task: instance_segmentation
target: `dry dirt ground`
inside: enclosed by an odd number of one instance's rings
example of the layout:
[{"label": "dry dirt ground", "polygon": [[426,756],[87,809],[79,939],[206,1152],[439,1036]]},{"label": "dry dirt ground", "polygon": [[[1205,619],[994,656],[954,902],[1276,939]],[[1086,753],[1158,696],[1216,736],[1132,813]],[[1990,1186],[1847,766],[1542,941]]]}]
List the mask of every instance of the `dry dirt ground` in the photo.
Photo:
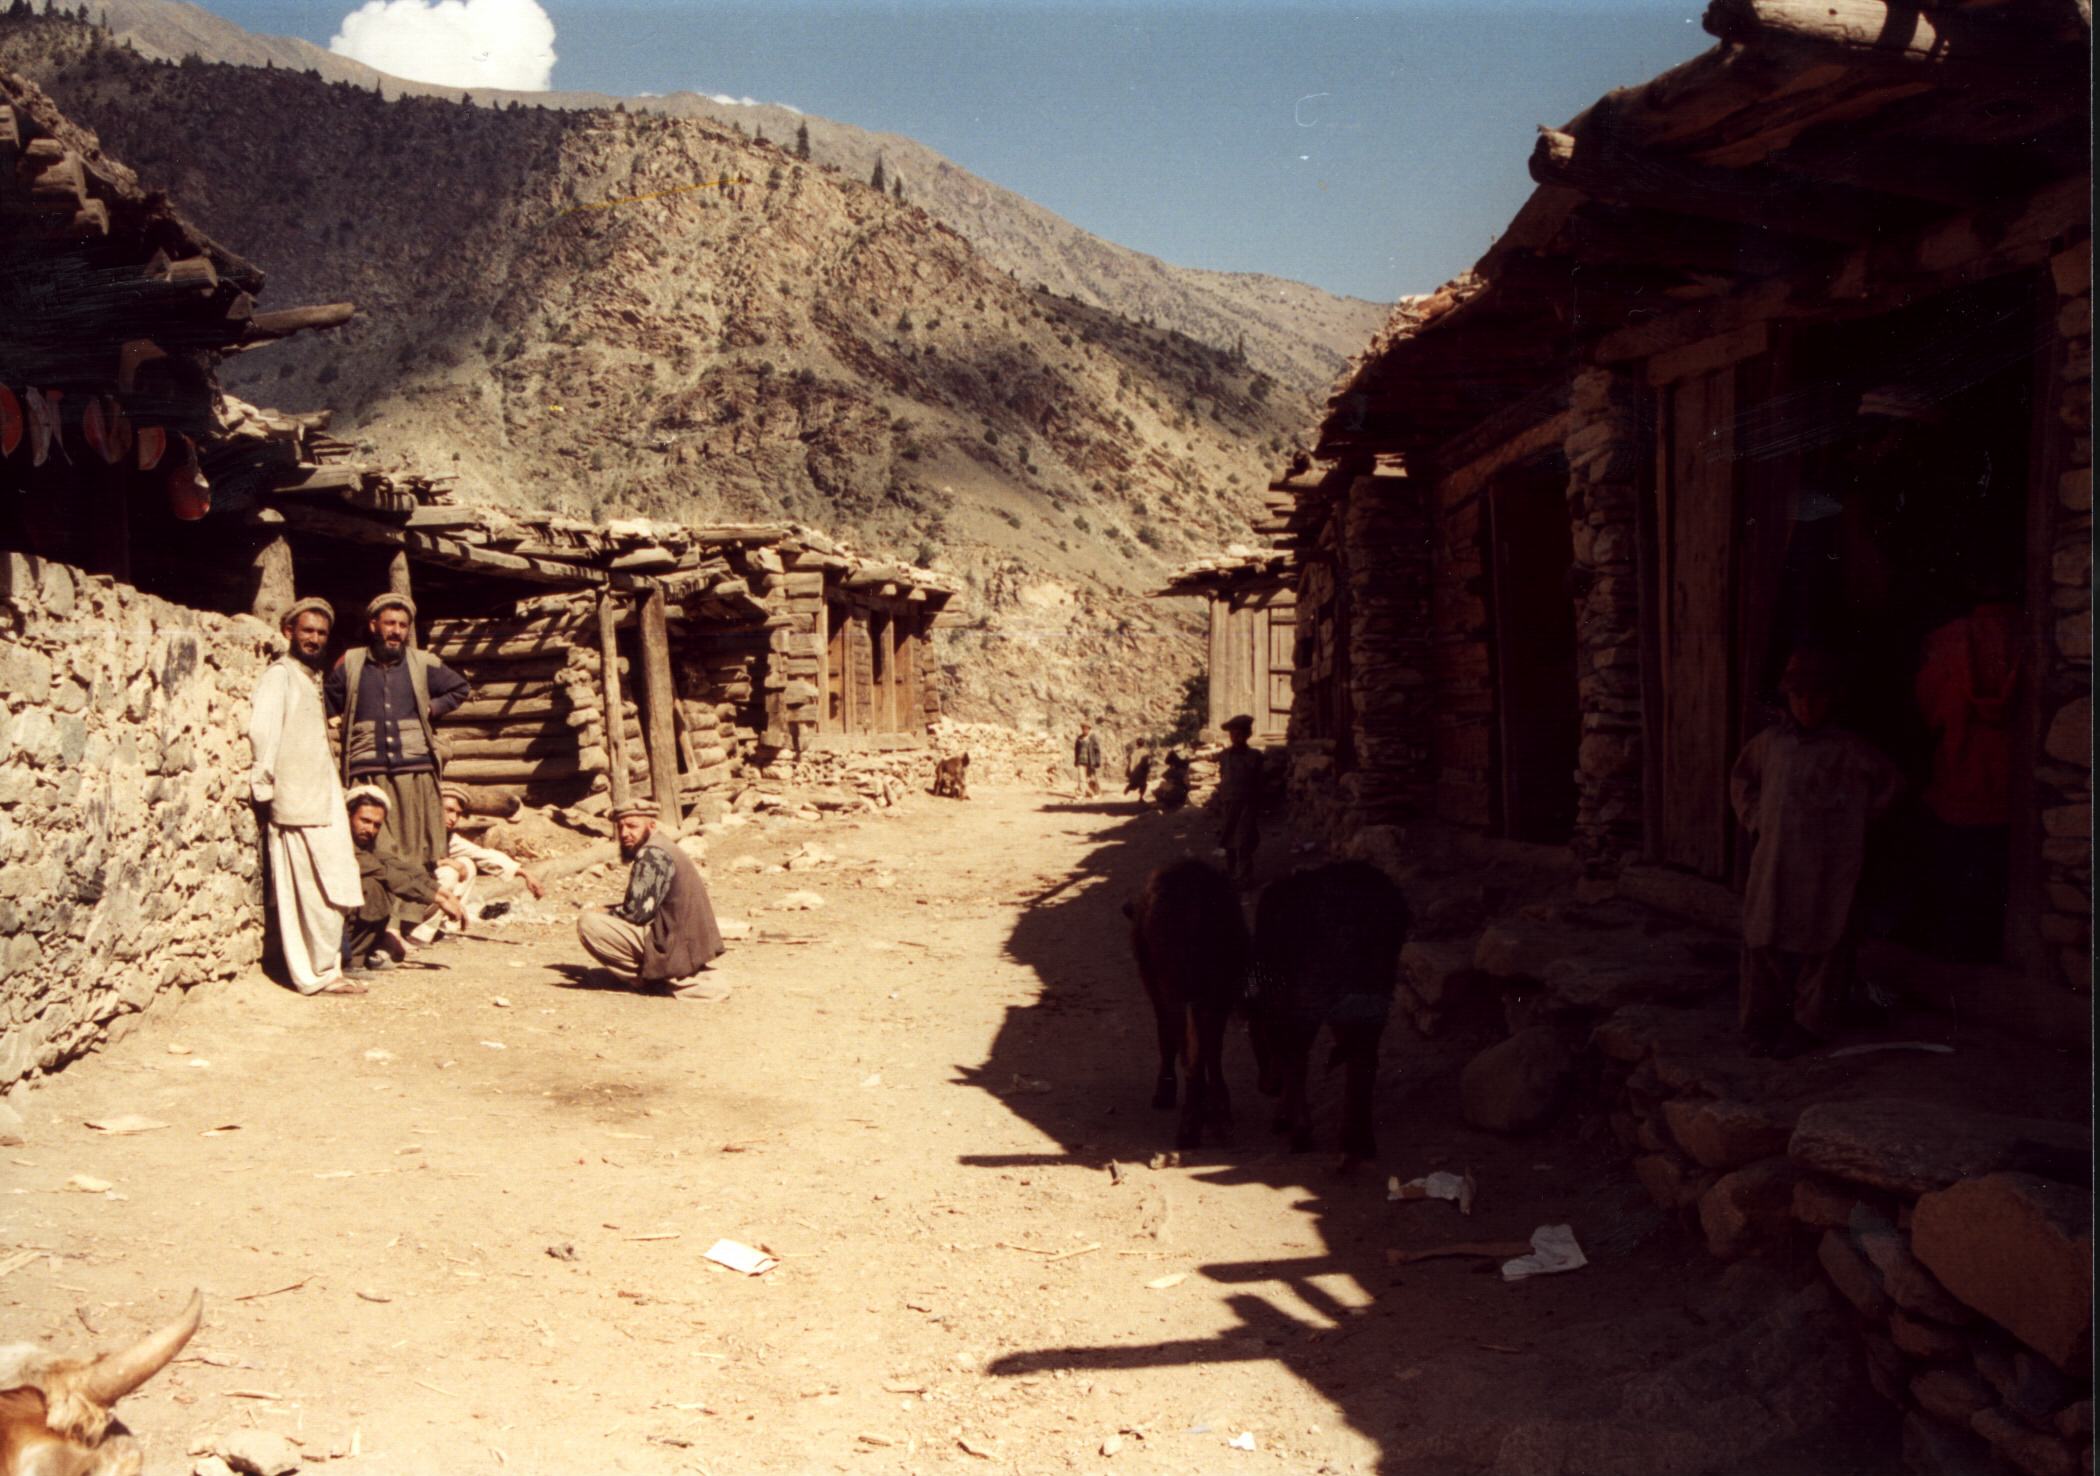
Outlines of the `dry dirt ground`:
[{"label": "dry dirt ground", "polygon": [[[1231,1143],[1155,1169],[1172,1117],[1150,1110],[1152,1027],[1130,964],[1120,905],[1154,864],[1210,843],[1204,819],[1008,788],[958,804],[924,797],[860,822],[751,824],[713,837],[710,866],[719,913],[754,925],[723,962],[734,997],[706,1006],[620,993],[584,971],[570,921],[578,901],[610,899],[620,877],[583,878],[550,892],[544,914],[441,945],[355,999],[301,999],[257,976],[204,988],[17,1101],[0,1210],[0,1335],[80,1351],[130,1340],[203,1288],[207,1322],[185,1357],[122,1406],[156,1473],[188,1471],[193,1440],[252,1424],[289,1435],[328,1472],[1179,1471],[1886,1470],[1893,1455],[1816,1291],[1764,1265],[1723,1269],[1631,1186],[1610,1134],[1582,1115],[1522,1144],[1467,1132],[1456,1117],[1456,1056],[1393,1025],[1379,1087],[1380,1166],[1343,1178],[1328,1153],[1292,1157],[1270,1136],[1243,1035],[1228,1047],[1240,1122]],[[1505,1284],[1492,1261],[1458,1258],[1393,1265],[1388,1248],[1521,1239],[1550,1222],[1572,1223],[1592,1263],[1566,1275]],[[1470,1167],[1481,1187],[1471,1220],[1443,1202],[1387,1204],[1384,1177]],[[747,1278],[703,1258],[720,1237],[771,1250],[779,1268]],[[838,855],[819,869],[767,874],[739,857],[777,864],[812,839]],[[137,1113],[167,1126],[112,1138],[85,1122]],[[817,891],[821,909],[780,910],[793,891]],[[1281,836],[1263,854],[1272,875],[1292,859]]]}]

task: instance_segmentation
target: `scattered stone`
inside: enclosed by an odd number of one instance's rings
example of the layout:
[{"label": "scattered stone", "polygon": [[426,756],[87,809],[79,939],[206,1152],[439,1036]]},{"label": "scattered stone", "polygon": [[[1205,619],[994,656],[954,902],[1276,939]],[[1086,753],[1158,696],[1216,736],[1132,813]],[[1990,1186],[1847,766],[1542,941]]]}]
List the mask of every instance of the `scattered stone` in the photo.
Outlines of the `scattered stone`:
[{"label": "scattered stone", "polygon": [[766,863],[754,855],[747,854],[738,857],[730,863],[729,869],[733,872],[763,872],[766,868]]},{"label": "scattered stone", "polygon": [[1811,1227],[1844,1229],[1850,1225],[1854,1209],[1859,1202],[1858,1194],[1852,1188],[1810,1175],[1804,1175],[1796,1181],[1793,1208],[1794,1218]]},{"label": "scattered stone", "polygon": [[1896,1304],[1918,1314],[1957,1327],[1973,1321],[1973,1312],[1949,1294],[1913,1254],[1902,1233],[1893,1228],[1860,1229],[1864,1215],[1855,1215],[1855,1243],[1880,1274],[1884,1289]]},{"label": "scattered stone", "polygon": [[825,906],[825,899],[817,893],[808,891],[796,891],[784,895],[774,903],[775,910],[812,910]]},{"label": "scattered stone", "polygon": [[717,916],[717,929],[721,937],[726,940],[740,940],[748,938],[752,931],[752,925],[747,921]]},{"label": "scattered stone", "polygon": [[2089,1397],[2068,1405],[2056,1414],[2053,1423],[2059,1434],[2067,1439],[2076,1440],[2081,1439],[2089,1441],[2094,1433],[2093,1400]]},{"label": "scattered stone", "polygon": [[1700,1170],[1674,1154],[1658,1152],[1637,1158],[1634,1162],[1636,1175],[1657,1206],[1666,1211],[1680,1210],[1697,1204],[1714,1181],[1712,1173]]},{"label": "scattered stone", "polygon": [[2010,1352],[1990,1342],[1979,1342],[1974,1351],[1974,1369],[1996,1392],[2007,1407],[2038,1425],[2046,1425],[2052,1412],[2065,1401],[2071,1391],[2063,1378],[2047,1363],[2022,1349]]},{"label": "scattered stone", "polygon": [[1941,1420],[1965,1430],[1972,1415],[1995,1404],[1997,1398],[1982,1380],[1965,1370],[1952,1368],[1933,1368],[1919,1373],[1911,1381],[1910,1392],[1919,1407]]},{"label": "scattered stone", "polygon": [[1794,1186],[1800,1171],[1785,1157],[1775,1155],[1722,1176],[1700,1199],[1700,1216],[1711,1253],[1724,1260],[1734,1259],[1760,1244],[1782,1241],[1793,1228],[1792,1206]]},{"label": "scattered stone", "polygon": [[1793,1115],[1777,1109],[1755,1107],[1728,1100],[1707,1101],[1674,1099],[1664,1104],[1664,1116],[1677,1143],[1701,1166],[1726,1172],[1760,1160],[1786,1153],[1794,1125]]},{"label": "scattered stone", "polygon": [[2092,1235],[2090,1194],[2027,1174],[1989,1174],[1919,1198],[1913,1217],[1912,1252],[1957,1299],[1989,1317],[2063,1369],[2089,1346],[2092,1317]]},{"label": "scattered stone", "polygon": [[1890,1335],[1897,1348],[1908,1356],[1928,1362],[1947,1362],[1963,1357],[1968,1351],[1967,1341],[1959,1334],[1943,1326],[1910,1316],[1897,1309],[1890,1316]]},{"label": "scattered stone", "polygon": [[1902,1429],[1903,1467],[1914,1476],[1997,1476],[1989,1447],[1967,1430],[1965,1418],[1959,1431],[1946,1429],[1912,1412],[1905,1417]]},{"label": "scattered stone", "polygon": [[217,1455],[208,1453],[198,1457],[192,1465],[192,1476],[235,1476],[233,1469],[224,1459]]},{"label": "scattered stone", "polygon": [[251,1476],[290,1476],[298,1471],[300,1464],[298,1451],[285,1436],[271,1431],[252,1429],[235,1431],[220,1438],[215,1449],[235,1471]]},{"label": "scattered stone", "polygon": [[1507,1135],[1521,1135],[1537,1131],[1553,1121],[1566,1097],[1576,1064],[1571,1051],[1552,1027],[1538,1024],[1479,1054],[1462,1071],[1460,1087],[1464,1120],[1475,1128]]},{"label": "scattered stone", "polygon": [[1123,1449],[1124,1443],[1122,1436],[1118,1434],[1107,1437],[1100,1446],[1100,1454],[1104,1456],[1114,1456]]},{"label": "scattered stone", "polygon": [[2053,1435],[2037,1431],[2021,1420],[2001,1410],[1993,1409],[1979,1412],[1971,1417],[1970,1428],[1998,1449],[2004,1457],[2030,1476],[2075,1476],[2079,1469],[2078,1453],[2068,1443]]},{"label": "scattered stone", "polygon": [[1968,1111],[1935,1103],[1895,1098],[1816,1103],[1803,1111],[1786,1151],[1802,1167],[1912,1198],[2003,1168],[2032,1143],[2089,1155],[2090,1132],[2070,1125]]},{"label": "scattered stone", "polygon": [[1887,1315],[1889,1302],[1876,1270],[1853,1246],[1844,1231],[1826,1230],[1818,1248],[1818,1259],[1838,1291],[1860,1311],[1870,1317],[1878,1318]]}]

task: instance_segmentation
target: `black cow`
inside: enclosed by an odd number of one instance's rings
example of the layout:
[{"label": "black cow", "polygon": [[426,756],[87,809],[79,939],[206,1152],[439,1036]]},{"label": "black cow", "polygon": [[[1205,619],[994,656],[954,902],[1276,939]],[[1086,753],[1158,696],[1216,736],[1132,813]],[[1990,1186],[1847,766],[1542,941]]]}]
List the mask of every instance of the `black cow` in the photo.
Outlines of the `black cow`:
[{"label": "black cow", "polygon": [[971,760],[968,752],[938,760],[936,767],[932,791],[933,796],[967,800],[967,772]]},{"label": "black cow", "polygon": [[1229,1098],[1222,1071],[1223,1041],[1228,1018],[1244,992],[1249,960],[1249,941],[1236,893],[1223,874],[1200,860],[1186,859],[1155,871],[1125,910],[1132,923],[1132,948],[1158,1026],[1159,1072],[1152,1106],[1164,1109],[1175,1105],[1177,1055],[1182,1059],[1187,1080],[1176,1144],[1180,1149],[1199,1146],[1206,1117],[1230,1123]]},{"label": "black cow", "polygon": [[1300,871],[1269,885],[1257,906],[1254,967],[1247,1008],[1262,1092],[1279,1098],[1275,1127],[1290,1134],[1294,1152],[1311,1147],[1312,1127],[1306,1089],[1310,1051],[1323,1025],[1333,1034],[1334,1051],[1329,1063],[1347,1064],[1342,1143],[1345,1161],[1376,1157],[1371,1102],[1380,1041],[1388,1016],[1397,960],[1411,921],[1402,892],[1379,869],[1364,862],[1346,861]]}]

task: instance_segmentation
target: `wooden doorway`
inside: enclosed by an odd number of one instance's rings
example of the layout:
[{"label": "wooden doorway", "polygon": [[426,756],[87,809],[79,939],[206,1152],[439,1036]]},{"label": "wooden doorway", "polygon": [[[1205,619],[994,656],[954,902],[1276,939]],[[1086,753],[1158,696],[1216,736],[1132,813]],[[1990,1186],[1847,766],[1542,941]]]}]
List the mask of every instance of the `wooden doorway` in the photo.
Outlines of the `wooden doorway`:
[{"label": "wooden doorway", "polygon": [[1514,840],[1563,844],[1572,836],[1577,804],[1576,771],[1580,734],[1575,621],[1566,579],[1573,558],[1564,463],[1558,456],[1497,478],[1488,495],[1493,557],[1492,577],[1501,832]]}]

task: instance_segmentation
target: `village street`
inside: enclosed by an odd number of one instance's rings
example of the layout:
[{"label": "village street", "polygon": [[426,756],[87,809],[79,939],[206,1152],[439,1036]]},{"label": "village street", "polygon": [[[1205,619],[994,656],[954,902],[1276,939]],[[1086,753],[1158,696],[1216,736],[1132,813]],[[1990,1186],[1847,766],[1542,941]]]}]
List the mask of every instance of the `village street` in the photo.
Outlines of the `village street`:
[{"label": "village street", "polygon": [[[1290,1157],[1273,1140],[1241,1032],[1227,1046],[1240,1120],[1233,1145],[1148,1168],[1171,1143],[1171,1115],[1150,1111],[1153,1038],[1119,907],[1154,864],[1210,843],[1205,819],[1007,788],[819,825],[782,820],[711,832],[708,863],[719,914],[753,926],[723,961],[733,998],[699,1006],[589,987],[571,924],[577,902],[614,897],[622,871],[563,884],[538,909],[378,978],[367,998],[301,999],[255,975],[202,989],[16,1101],[0,1210],[0,1295],[8,1335],[80,1352],[129,1341],[204,1290],[206,1324],[183,1358],[122,1405],[157,1474],[189,1471],[193,1442],[252,1426],[294,1437],[307,1465],[345,1473],[635,1471],[1481,1471],[1750,1469],[1812,1472],[1885,1470],[1895,1443],[1861,1405],[1844,1339],[1827,1335],[1828,1291],[1753,1260],[1727,1269],[1652,1208],[1596,1114],[1573,1114],[1543,1137],[1512,1144],[1458,1124],[1454,1053],[1391,1027],[1379,1092],[1380,1166],[1342,1179],[1329,1152]],[[1575,1273],[1505,1284],[1493,1259],[1460,1256],[1398,1265],[1388,1249],[1516,1240],[1554,1222],[1573,1224],[1591,1263]],[[1471,1169],[1480,1199],[1470,1220],[1442,1201],[1387,1204],[1384,1176]],[[703,1259],[721,1237],[769,1250],[780,1266],[748,1278]],[[166,1125],[119,1137],[86,1127],[125,1113]],[[837,859],[767,874],[812,841]],[[1851,1443],[1829,1441],[1833,1418],[1859,1420]],[[1270,841],[1263,870],[1282,870],[1288,838]],[[794,891],[823,897],[815,910],[778,907]]]}]

